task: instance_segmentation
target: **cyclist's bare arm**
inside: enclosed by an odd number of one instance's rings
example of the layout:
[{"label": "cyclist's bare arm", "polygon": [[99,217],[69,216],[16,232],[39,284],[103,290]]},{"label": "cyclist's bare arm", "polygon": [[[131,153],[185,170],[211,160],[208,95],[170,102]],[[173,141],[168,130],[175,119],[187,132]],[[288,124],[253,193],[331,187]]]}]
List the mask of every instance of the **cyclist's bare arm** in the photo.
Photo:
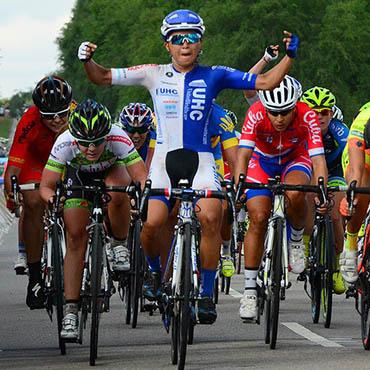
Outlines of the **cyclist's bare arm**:
[{"label": "cyclist's bare arm", "polygon": [[52,201],[53,197],[55,194],[56,184],[59,179],[61,179],[61,174],[58,172],[52,171],[48,169],[45,168],[43,171],[42,177],[40,185],[40,195],[44,202],[48,203],[48,201]]},{"label": "cyclist's bare arm", "polygon": [[[92,59],[91,59],[83,63],[86,74],[91,82],[98,85],[110,85],[112,80],[111,70],[104,67],[98,64]],[[90,58],[97,48],[97,44],[89,43],[86,49],[86,59]]]},{"label": "cyclist's bare arm", "polygon": [[234,176],[235,172],[238,154],[238,146],[236,145],[225,149],[224,150],[225,158],[229,166],[231,176]]},{"label": "cyclist's bare arm", "polygon": [[313,171],[315,178],[315,184],[319,183],[318,182],[318,178],[323,176],[325,187],[327,183],[327,181],[328,174],[327,167],[325,157],[324,155],[318,155],[311,158],[312,163],[313,167]]},{"label": "cyclist's bare arm", "polygon": [[13,195],[12,194],[11,181],[11,176],[15,175],[18,179],[20,172],[21,174],[21,168],[14,166],[8,166],[6,169],[4,176],[4,192],[5,198],[8,194],[8,197]]},{"label": "cyclist's bare arm", "polygon": [[146,167],[143,161],[141,160],[131,165],[126,167],[129,175],[134,182],[140,182],[143,189],[144,185],[145,187],[145,182],[147,178],[148,172]]},{"label": "cyclist's bare arm", "polygon": [[[287,55],[285,55],[283,59],[275,66],[270,70],[263,74],[259,74],[257,77],[255,87],[256,90],[270,90],[277,87],[289,70],[294,61],[294,58],[292,58]],[[283,31],[286,36],[283,40],[286,44],[286,47],[288,47],[291,41],[292,34],[287,31]]]},{"label": "cyclist's bare arm", "polygon": [[[270,56],[270,59],[266,58],[266,53],[265,51],[265,55],[261,57],[261,59],[247,72],[255,74],[260,74],[267,65],[272,58]],[[244,90],[243,92],[246,99],[250,99],[254,97],[256,94],[256,90]],[[270,45],[270,47],[275,55],[276,59],[278,56],[278,45]]]},{"label": "cyclist's bare arm", "polygon": [[237,182],[238,184],[240,174],[246,174],[247,172],[248,165],[251,157],[253,153],[253,149],[245,148],[239,148],[235,172],[235,181],[237,186]]},{"label": "cyclist's bare arm", "polygon": [[151,147],[150,148],[149,146],[148,151],[146,159],[145,164],[148,170],[150,169],[151,164],[154,153],[155,148]]},{"label": "cyclist's bare arm", "polygon": [[365,170],[365,150],[358,148],[354,148],[350,147],[352,148],[348,148],[349,162],[348,168],[345,174],[347,184],[350,184],[353,180],[357,180],[356,186],[359,187],[361,186],[362,175]]}]

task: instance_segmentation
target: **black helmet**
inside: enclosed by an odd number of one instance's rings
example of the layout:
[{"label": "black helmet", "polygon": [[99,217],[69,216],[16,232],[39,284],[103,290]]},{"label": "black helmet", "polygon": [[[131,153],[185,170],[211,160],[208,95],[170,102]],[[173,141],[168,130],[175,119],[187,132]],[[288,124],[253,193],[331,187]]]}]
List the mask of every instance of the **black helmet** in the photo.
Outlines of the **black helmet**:
[{"label": "black helmet", "polygon": [[78,140],[89,141],[95,141],[105,137],[110,132],[111,126],[111,117],[107,108],[103,105],[91,99],[87,99],[86,101],[78,105],[71,113],[69,119],[69,130],[73,137],[74,137]]},{"label": "black helmet", "polygon": [[62,78],[58,76],[49,76],[51,77],[46,77],[39,81],[33,91],[32,97],[35,105],[37,106],[41,113],[53,113],[62,112],[68,110],[70,103],[72,99],[72,89],[68,82]]}]

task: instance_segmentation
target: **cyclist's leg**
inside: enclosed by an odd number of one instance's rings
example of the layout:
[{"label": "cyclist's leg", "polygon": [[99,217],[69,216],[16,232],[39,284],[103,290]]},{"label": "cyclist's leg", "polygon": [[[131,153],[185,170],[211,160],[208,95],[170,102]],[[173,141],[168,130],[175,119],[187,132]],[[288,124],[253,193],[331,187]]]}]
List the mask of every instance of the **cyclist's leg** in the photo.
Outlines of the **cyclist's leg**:
[{"label": "cyclist's leg", "polygon": [[[290,222],[290,227],[291,231],[289,243],[289,263],[293,272],[300,273],[304,271],[306,258],[305,257],[305,247],[303,243],[303,234],[307,216],[307,204],[304,192],[294,191],[286,192],[286,199],[287,203],[286,210],[287,215]],[[309,158],[304,156],[300,156],[287,163],[282,176],[284,183],[296,185],[308,185],[311,179],[311,162]]]},{"label": "cyclist's leg", "polygon": [[82,199],[69,199],[64,210],[64,220],[66,232],[66,253],[64,263],[64,287],[66,302],[65,314],[62,325],[61,337],[71,339],[77,338],[78,334],[78,308],[83,270],[83,263],[87,244],[88,236],[86,228],[89,222],[90,210],[84,205],[87,202]]},{"label": "cyclist's leg", "polygon": [[196,214],[201,224],[202,234],[200,247],[201,265],[201,276],[202,286],[201,295],[202,299],[198,303],[198,317],[200,322],[211,324],[216,320],[217,315],[213,299],[213,287],[220,254],[221,238],[220,229],[221,231],[222,217],[222,205],[219,199],[199,199],[196,206],[201,210]]},{"label": "cyclist's leg", "polygon": [[248,197],[247,205],[249,220],[249,226],[244,239],[244,272],[245,284],[243,296],[240,301],[240,305],[239,314],[242,319],[251,320],[256,318],[257,314],[257,282],[256,282],[258,270],[262,258],[264,247],[264,240],[271,209],[271,199],[268,193],[257,191],[247,191]]},{"label": "cyclist's leg", "polygon": [[38,190],[23,192],[23,213],[22,232],[26,248],[29,273],[29,282],[27,290],[27,296],[26,303],[31,309],[44,307],[44,301],[43,286],[41,274],[41,258],[43,239],[43,222],[42,218],[44,209],[44,204],[41,198]]},{"label": "cyclist's leg", "polygon": [[22,275],[27,273],[27,257],[25,244],[23,236],[23,224],[24,212],[22,211],[19,219],[18,226],[18,255],[14,263],[14,269],[16,270],[16,274],[20,274]]},{"label": "cyclist's leg", "polygon": [[[111,200],[108,204],[108,214],[113,238],[112,243],[112,248],[114,257],[113,262],[113,269],[117,271],[126,271],[130,269],[130,253],[127,247],[127,238],[130,221],[130,206],[127,194],[115,192],[110,192]],[[105,178],[105,184],[108,186],[126,186],[130,184],[131,180],[124,165],[118,164],[120,165],[115,165],[110,168],[106,177]]]},{"label": "cyclist's leg", "polygon": [[[346,227],[346,236],[343,251],[340,257],[340,268],[343,278],[348,285],[350,285],[356,282],[358,276],[357,267],[357,258],[358,254],[357,247],[357,237],[363,221],[365,218],[370,198],[368,195],[362,194],[355,194],[358,201],[355,211],[351,218],[348,221]],[[361,187],[370,187],[370,169],[366,164],[361,180]]]},{"label": "cyclist's leg", "polygon": [[221,231],[222,244],[221,251],[222,271],[223,275],[229,277],[233,275],[235,271],[233,260],[232,261],[230,246],[231,248],[231,233],[232,225],[229,225],[227,221],[227,202],[225,199],[223,202],[223,215]]},{"label": "cyclist's leg", "polygon": [[160,259],[161,249],[161,232],[163,227],[167,220],[169,209],[167,203],[159,199],[149,199],[148,204],[148,213],[146,222],[144,223],[141,235],[143,250],[149,265],[148,271],[145,273],[143,287],[145,297],[150,300],[154,300],[158,297],[161,278],[161,263]]}]

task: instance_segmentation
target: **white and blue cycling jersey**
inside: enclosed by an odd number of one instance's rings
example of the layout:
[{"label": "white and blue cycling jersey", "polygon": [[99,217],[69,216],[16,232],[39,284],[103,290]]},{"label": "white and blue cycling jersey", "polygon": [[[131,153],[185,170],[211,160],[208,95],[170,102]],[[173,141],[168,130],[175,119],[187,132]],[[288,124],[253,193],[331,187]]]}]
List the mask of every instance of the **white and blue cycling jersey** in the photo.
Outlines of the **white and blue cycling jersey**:
[{"label": "white and blue cycling jersey", "polygon": [[184,73],[177,71],[172,64],[162,65],[155,65],[151,64],[119,69],[112,69],[112,85],[139,85],[148,89],[152,97],[157,121],[157,136],[156,151],[166,153],[170,151],[183,148],[199,152],[212,152],[210,139],[211,135],[210,121],[211,107],[215,99],[221,90],[228,88],[254,90],[257,75],[239,71],[231,68],[219,66],[205,66],[197,65],[192,71]]}]

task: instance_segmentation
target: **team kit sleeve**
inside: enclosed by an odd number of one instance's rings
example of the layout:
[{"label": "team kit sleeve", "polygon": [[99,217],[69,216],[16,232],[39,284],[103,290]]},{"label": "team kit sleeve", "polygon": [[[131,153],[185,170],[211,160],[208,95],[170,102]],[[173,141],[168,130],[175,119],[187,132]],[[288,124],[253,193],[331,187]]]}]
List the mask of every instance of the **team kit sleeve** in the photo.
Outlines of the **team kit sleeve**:
[{"label": "team kit sleeve", "polygon": [[151,81],[154,70],[157,70],[158,65],[154,64],[146,64],[125,68],[112,68],[111,71],[112,75],[112,79],[111,84],[114,85],[125,85],[123,86],[137,85],[142,86],[148,88],[152,83]]},{"label": "team kit sleeve", "polygon": [[72,148],[73,144],[73,141],[69,140],[67,136],[69,132],[67,131],[59,136],[54,144],[52,149],[45,167],[48,170],[62,174],[64,169],[68,162],[72,160],[73,156]]},{"label": "team kit sleeve", "polygon": [[343,151],[346,145],[349,133],[349,130],[347,126],[343,123],[336,119],[333,123],[333,127],[331,131],[332,131],[335,141],[337,142],[341,149],[341,151]]},{"label": "team kit sleeve", "polygon": [[113,153],[117,158],[115,165],[122,165],[129,166],[138,162],[142,160],[141,156],[139,154],[136,150],[131,140],[124,131],[120,132],[115,132],[107,138],[111,142]]},{"label": "team kit sleeve", "polygon": [[254,113],[254,105],[248,110],[242,129],[242,133],[239,142],[239,148],[241,148],[254,149],[256,144],[256,125],[257,121],[253,118],[254,116],[253,111]]},{"label": "team kit sleeve", "polygon": [[308,153],[311,158],[318,155],[325,155],[324,149],[321,131],[320,125],[317,114],[313,110],[309,110],[304,112],[303,119],[304,124],[307,126],[307,149]]},{"label": "team kit sleeve", "polygon": [[31,122],[25,114],[19,122],[16,129],[14,136],[13,142],[9,153],[8,160],[8,166],[12,166],[22,168],[25,162],[30,143],[30,134],[29,129],[27,132],[27,127],[30,127],[35,124],[35,122]]},{"label": "team kit sleeve", "polygon": [[247,73],[249,72],[243,72],[232,68],[220,66],[213,67],[217,72],[221,72],[220,79],[220,83],[221,89],[225,89],[229,88],[234,89],[255,90],[255,86],[257,74]]}]

